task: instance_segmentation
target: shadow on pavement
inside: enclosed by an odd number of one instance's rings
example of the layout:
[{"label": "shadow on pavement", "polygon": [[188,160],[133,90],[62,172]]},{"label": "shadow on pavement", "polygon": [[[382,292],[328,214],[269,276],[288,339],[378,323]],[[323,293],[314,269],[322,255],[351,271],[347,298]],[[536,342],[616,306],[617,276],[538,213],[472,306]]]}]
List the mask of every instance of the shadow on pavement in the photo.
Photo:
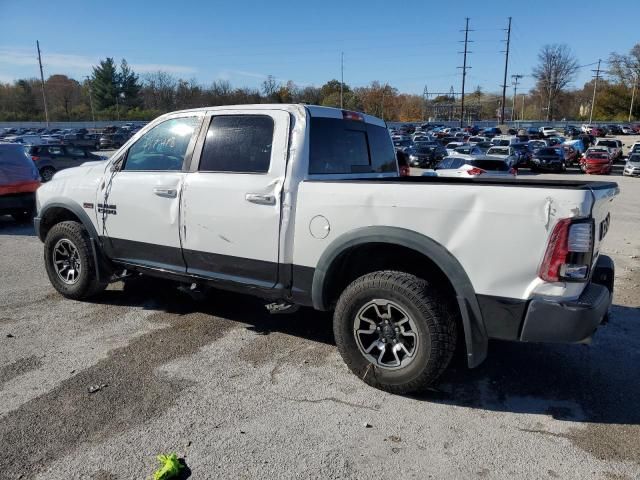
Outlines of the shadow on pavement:
[{"label": "shadow on pavement", "polygon": [[0,235],[25,236],[35,236],[35,231],[32,223],[19,223],[14,220],[11,216],[5,215],[6,216],[0,215]]},{"label": "shadow on pavement", "polygon": [[[567,345],[537,344],[491,341],[487,360],[477,369],[467,369],[463,361],[454,361],[436,388],[409,398],[491,411],[549,415],[559,420],[613,424],[640,424],[640,309],[616,305],[612,311],[610,322],[599,329],[591,345]],[[275,315],[267,313],[262,300],[238,294],[212,290],[204,299],[194,300],[188,295],[177,291],[174,284],[144,277],[128,280],[122,290],[108,290],[94,300],[98,303],[138,306],[145,305],[152,309],[162,308],[171,313],[186,314],[194,311],[245,324],[252,331],[266,335],[278,332],[334,346],[331,314],[304,308],[295,313]],[[154,303],[157,298],[163,298],[163,307]]]}]

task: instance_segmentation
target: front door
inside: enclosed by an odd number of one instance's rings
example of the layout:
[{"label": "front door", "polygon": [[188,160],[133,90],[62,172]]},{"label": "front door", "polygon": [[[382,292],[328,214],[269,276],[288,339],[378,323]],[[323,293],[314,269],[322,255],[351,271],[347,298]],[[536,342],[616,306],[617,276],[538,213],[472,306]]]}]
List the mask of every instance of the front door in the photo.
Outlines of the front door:
[{"label": "front door", "polygon": [[200,276],[269,288],[275,285],[278,279],[279,244],[281,196],[286,166],[289,115],[286,111],[243,110],[215,111],[203,128],[207,128],[199,158],[186,178],[183,197],[183,252],[188,272]]},{"label": "front door", "polygon": [[186,268],[181,254],[180,224],[180,200],[185,174],[184,168],[189,163],[203,115],[185,114],[164,120],[149,130],[118,157],[107,171],[98,191],[96,202],[96,210],[99,233],[110,258],[127,263],[183,273]]}]

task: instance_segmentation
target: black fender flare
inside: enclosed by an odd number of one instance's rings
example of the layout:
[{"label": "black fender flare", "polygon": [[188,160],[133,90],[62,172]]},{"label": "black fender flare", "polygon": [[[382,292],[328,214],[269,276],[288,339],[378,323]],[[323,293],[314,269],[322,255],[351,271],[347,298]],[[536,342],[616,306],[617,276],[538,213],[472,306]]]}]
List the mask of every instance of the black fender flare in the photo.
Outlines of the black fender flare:
[{"label": "black fender flare", "polygon": [[47,202],[45,206],[39,211],[37,216],[34,220],[37,235],[40,240],[44,242],[44,238],[40,230],[39,225],[46,216],[48,211],[53,208],[59,208],[68,210],[76,216],[87,230],[90,236],[95,242],[99,242],[100,238],[92,221],[87,213],[78,203],[64,199],[55,199],[52,201]]},{"label": "black fender flare", "polygon": [[469,278],[459,261],[442,245],[431,238],[416,232],[404,228],[384,226],[371,226],[356,229],[342,235],[332,241],[322,254],[315,269],[312,284],[312,300],[314,308],[320,310],[328,310],[329,306],[325,294],[329,280],[328,274],[334,261],[345,251],[356,246],[372,243],[384,243],[402,246],[420,253],[431,260],[447,277],[454,288],[461,313],[467,351],[467,362],[470,368],[477,366],[486,358],[488,346],[488,337],[475,291]]},{"label": "black fender flare", "polygon": [[107,260],[103,252],[101,239],[97,232],[95,227],[88,214],[80,205],[67,199],[56,199],[48,202],[38,213],[37,217],[34,218],[34,225],[36,234],[43,243],[45,238],[40,227],[42,220],[46,218],[47,212],[54,208],[59,208],[67,210],[75,215],[80,221],[87,231],[90,239],[93,259],[96,266],[96,273],[99,282],[103,278],[110,278],[110,268]]}]

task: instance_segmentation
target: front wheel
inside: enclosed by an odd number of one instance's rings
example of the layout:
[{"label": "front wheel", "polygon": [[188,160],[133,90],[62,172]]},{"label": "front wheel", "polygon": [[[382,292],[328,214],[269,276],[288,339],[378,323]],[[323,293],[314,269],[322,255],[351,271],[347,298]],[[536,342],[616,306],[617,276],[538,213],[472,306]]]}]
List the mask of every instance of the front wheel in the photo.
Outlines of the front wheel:
[{"label": "front wheel", "polygon": [[403,394],[422,390],[437,381],[450,362],[455,350],[457,338],[457,310],[448,297],[437,290],[425,280],[410,274],[394,271],[379,271],[362,276],[349,285],[341,295],[334,314],[334,333],[338,350],[350,370],[369,385],[392,393]]},{"label": "front wheel", "polygon": [[74,221],[66,221],[54,225],[47,234],[44,246],[44,258],[47,274],[54,288],[65,297],[73,299],[84,299],[102,291],[106,286],[108,282],[98,280],[97,266],[95,263],[89,235],[83,225]]}]

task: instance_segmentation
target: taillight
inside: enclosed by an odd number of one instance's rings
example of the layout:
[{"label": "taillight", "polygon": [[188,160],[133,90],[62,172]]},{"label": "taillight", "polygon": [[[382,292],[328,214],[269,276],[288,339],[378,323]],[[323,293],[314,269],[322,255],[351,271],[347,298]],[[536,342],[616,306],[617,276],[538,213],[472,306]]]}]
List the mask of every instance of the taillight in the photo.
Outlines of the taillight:
[{"label": "taillight", "polygon": [[35,162],[39,161],[40,159],[40,157],[38,156],[31,156],[31,159]]},{"label": "taillight", "polygon": [[475,176],[480,175],[486,173],[486,171],[482,169],[477,167],[473,167],[473,168],[466,171],[467,174]]},{"label": "taillight", "polygon": [[582,281],[587,280],[591,263],[593,246],[593,222],[589,220],[581,220],[563,219],[558,221],[552,232],[539,272],[539,277],[548,282],[567,281]]}]

